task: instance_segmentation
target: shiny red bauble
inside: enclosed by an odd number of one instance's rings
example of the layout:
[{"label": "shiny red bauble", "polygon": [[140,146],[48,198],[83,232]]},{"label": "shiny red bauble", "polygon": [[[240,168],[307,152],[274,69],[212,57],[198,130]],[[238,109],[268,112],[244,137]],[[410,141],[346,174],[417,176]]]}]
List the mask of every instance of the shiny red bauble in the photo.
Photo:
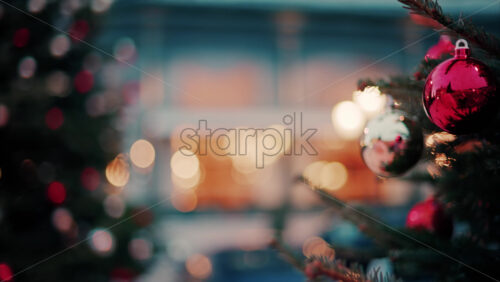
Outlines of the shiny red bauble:
[{"label": "shiny red bauble", "polygon": [[409,211],[406,221],[406,227],[415,230],[424,230],[444,238],[450,238],[453,230],[453,222],[450,216],[446,214],[445,210],[441,203],[433,198],[429,198],[428,200],[418,203]]},{"label": "shiny red bauble", "polygon": [[466,41],[461,39],[457,41],[454,58],[448,59],[437,66],[428,76],[424,87],[423,100],[424,107],[427,115],[435,125],[448,132],[456,134],[460,134],[476,132],[487,124],[496,114],[498,107],[496,93],[497,89],[495,77],[486,65],[479,61],[470,57],[470,51]]}]

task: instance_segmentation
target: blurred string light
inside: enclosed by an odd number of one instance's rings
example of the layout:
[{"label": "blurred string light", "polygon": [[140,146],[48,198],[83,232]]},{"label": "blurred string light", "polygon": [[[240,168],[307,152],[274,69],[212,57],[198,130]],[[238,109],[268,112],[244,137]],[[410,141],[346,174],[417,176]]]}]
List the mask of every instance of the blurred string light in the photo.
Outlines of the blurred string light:
[{"label": "blurred string light", "polygon": [[70,79],[68,75],[65,73],[61,71],[55,71],[50,74],[47,79],[47,88],[53,96],[57,96],[62,97],[67,96],[70,83]]},{"label": "blurred string light", "polygon": [[63,233],[66,233],[70,231],[74,223],[74,221],[70,211],[65,208],[57,208],[52,214],[52,223],[57,230]]},{"label": "blurred string light", "polygon": [[177,176],[176,174],[172,173],[171,174],[172,181],[175,186],[186,189],[191,189],[196,187],[201,181],[201,174],[202,176],[201,170],[198,170],[196,174],[193,176],[189,178],[182,178]]},{"label": "blurred string light", "polygon": [[45,117],[45,122],[48,128],[52,130],[56,130],[62,126],[64,122],[64,116],[61,110],[57,107],[52,107],[54,108],[49,109],[46,114]]},{"label": "blurred string light", "polygon": [[155,150],[152,144],[148,140],[140,139],[133,143],[130,149],[130,158],[132,163],[136,166],[140,168],[146,168],[150,166],[154,163],[155,159]]},{"label": "blurred string light", "polygon": [[9,110],[7,106],[3,104],[0,104],[0,127],[6,126],[9,120]]},{"label": "blurred string light", "polygon": [[80,176],[80,180],[83,187],[88,190],[90,191],[94,191],[95,190],[99,187],[100,183],[100,178],[101,178],[100,174],[95,168],[91,167],[86,167],[82,172]]},{"label": "blurred string light", "polygon": [[52,203],[56,204],[60,204],[64,202],[66,198],[66,189],[62,183],[60,182],[55,181],[50,183],[47,189],[47,194],[48,198]]},{"label": "blurred string light", "polygon": [[135,238],[130,241],[128,247],[129,252],[131,257],[137,260],[147,260],[151,258],[152,254],[152,250],[153,248],[152,243],[148,240],[144,238]]},{"label": "blurred string light", "polygon": [[104,203],[104,209],[107,215],[111,217],[112,218],[119,218],[124,215],[125,209],[125,203],[123,199],[118,195],[110,195],[105,198],[103,205]]},{"label": "blurred string light", "polygon": [[58,34],[60,35],[57,35],[51,40],[49,49],[52,56],[57,57],[61,57],[65,55],[69,50],[71,45],[70,40],[67,36],[63,34]]},{"label": "blurred string light", "polygon": [[200,168],[200,163],[197,156],[192,152],[186,149],[180,149],[173,154],[170,162],[172,173],[178,177],[184,179],[188,179],[193,177],[199,172]]},{"label": "blurred string light", "polygon": [[93,12],[97,13],[101,13],[104,12],[109,9],[113,2],[113,0],[92,0],[90,5]]},{"label": "blurred string light", "polygon": [[107,166],[105,172],[108,182],[117,187],[122,187],[126,185],[129,181],[130,173],[129,166],[125,159],[125,157],[123,154],[119,154],[116,158],[111,161]]},{"label": "blurred string light", "polygon": [[386,103],[386,95],[382,94],[377,86],[369,86],[365,87],[363,91],[355,91],[353,94],[353,100],[361,109],[364,113],[367,118],[373,117],[384,110]]},{"label": "blurred string light", "polygon": [[303,253],[307,258],[316,257],[324,257],[331,261],[335,258],[335,253],[334,249],[331,248],[326,241],[319,237],[315,236],[308,238],[303,244],[302,249]]},{"label": "blurred string light", "polygon": [[349,101],[344,101],[335,105],[332,111],[332,122],[337,134],[344,139],[355,139],[360,136],[364,126],[366,120],[364,115],[361,109],[358,105],[353,102]]},{"label": "blurred string light", "polygon": [[101,256],[105,256],[109,255],[114,251],[115,247],[115,239],[112,233],[106,229],[100,228],[96,228],[91,231],[89,237],[90,238],[89,243],[92,250],[97,254]]},{"label": "blurred string light", "polygon": [[1,264],[0,262],[0,281],[12,281],[13,275],[12,269],[10,267],[7,263],[2,262]]},{"label": "blurred string light", "polygon": [[24,57],[20,62],[18,68],[18,72],[20,77],[27,79],[32,77],[35,73],[37,65],[36,61],[33,57],[29,56],[28,57]]},{"label": "blurred string light", "polygon": [[187,270],[189,274],[195,278],[200,279],[205,279],[209,277],[212,273],[212,264],[209,258],[201,254],[194,254],[187,259],[185,265]]},{"label": "blurred string light", "polygon": [[42,11],[45,8],[47,0],[29,0],[27,6],[28,11],[32,13],[38,13]]},{"label": "blurred string light", "polygon": [[342,163],[338,162],[332,162],[318,161],[310,164],[304,169],[303,176],[306,180],[310,182],[313,186],[329,190],[337,190],[344,186],[347,181],[348,177],[348,172],[346,168]]}]

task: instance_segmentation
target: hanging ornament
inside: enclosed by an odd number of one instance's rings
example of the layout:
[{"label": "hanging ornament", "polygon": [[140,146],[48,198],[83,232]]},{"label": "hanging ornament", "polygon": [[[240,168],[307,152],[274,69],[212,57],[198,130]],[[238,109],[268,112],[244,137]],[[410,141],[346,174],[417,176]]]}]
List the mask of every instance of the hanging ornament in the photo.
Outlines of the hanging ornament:
[{"label": "hanging ornament", "polygon": [[429,48],[425,56],[425,61],[432,59],[434,60],[439,59],[443,56],[447,54],[452,55],[454,50],[455,49],[450,37],[446,35],[441,35],[439,40],[438,43]]},{"label": "hanging ornament", "polygon": [[450,238],[453,230],[453,222],[451,218],[445,212],[444,208],[440,202],[433,198],[430,198],[425,201],[416,204],[409,212],[406,221],[406,227],[411,229],[418,230],[425,230],[438,235],[444,238]]},{"label": "hanging ornament", "polygon": [[477,60],[470,57],[470,50],[466,41],[461,39],[456,42],[454,58],[448,59],[437,66],[428,76],[424,87],[423,100],[424,107],[427,115],[434,124],[446,131],[457,134],[474,132],[487,123],[496,113],[497,105],[495,77],[485,64]]},{"label": "hanging ornament", "polygon": [[362,156],[365,163],[376,175],[383,177],[392,177],[400,175],[407,171],[417,163],[420,158],[423,148],[423,137],[421,129],[416,122],[407,117],[405,113],[399,110],[390,109],[369,121],[363,131],[360,143]]}]

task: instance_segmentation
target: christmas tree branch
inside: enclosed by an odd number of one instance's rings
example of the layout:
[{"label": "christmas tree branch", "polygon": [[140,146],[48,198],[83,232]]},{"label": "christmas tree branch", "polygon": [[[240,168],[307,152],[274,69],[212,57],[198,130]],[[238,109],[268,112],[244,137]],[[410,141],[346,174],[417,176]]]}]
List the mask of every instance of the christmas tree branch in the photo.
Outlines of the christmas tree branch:
[{"label": "christmas tree branch", "polygon": [[463,38],[476,45],[487,52],[492,56],[500,58],[500,45],[498,39],[491,34],[487,33],[483,30],[476,27],[471,21],[460,18],[456,20],[449,16],[445,15],[437,1],[427,0],[397,0],[405,6],[403,7],[412,11],[412,12],[432,19],[442,25],[453,34]]}]

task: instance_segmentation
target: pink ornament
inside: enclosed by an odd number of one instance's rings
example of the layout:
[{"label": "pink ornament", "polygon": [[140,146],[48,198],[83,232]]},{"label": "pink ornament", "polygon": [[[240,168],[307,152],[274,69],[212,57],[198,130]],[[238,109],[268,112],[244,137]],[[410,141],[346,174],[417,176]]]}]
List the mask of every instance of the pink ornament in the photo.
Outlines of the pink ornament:
[{"label": "pink ornament", "polygon": [[470,57],[470,50],[466,41],[462,39],[457,41],[454,58],[448,59],[437,66],[428,76],[425,84],[423,96],[423,104],[427,115],[435,125],[446,131],[456,134],[470,133],[476,131],[485,125],[496,115],[497,109],[497,98],[496,94],[497,88],[494,75],[484,63]]}]

